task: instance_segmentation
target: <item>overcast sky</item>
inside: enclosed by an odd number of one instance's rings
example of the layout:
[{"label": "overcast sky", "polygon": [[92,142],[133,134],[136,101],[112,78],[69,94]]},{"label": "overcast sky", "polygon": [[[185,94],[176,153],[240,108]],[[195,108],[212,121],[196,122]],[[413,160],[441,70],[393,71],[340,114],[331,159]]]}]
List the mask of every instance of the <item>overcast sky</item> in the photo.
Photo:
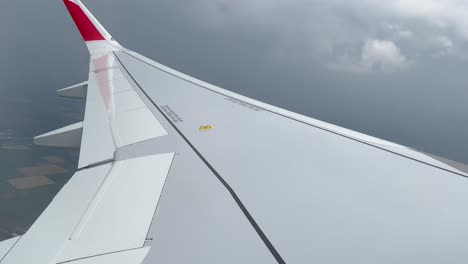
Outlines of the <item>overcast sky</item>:
[{"label": "overcast sky", "polygon": [[[185,73],[235,92],[319,119],[468,164],[468,1],[452,0],[232,0],[82,0],[117,40],[126,47]],[[65,125],[67,120],[58,116],[57,109],[75,112],[80,104],[55,97],[55,90],[87,79],[87,50],[60,0],[41,1],[1,1],[0,6],[0,82],[1,117],[17,121],[0,122],[0,130],[10,125],[31,136],[40,131],[28,131],[27,122],[44,122],[43,130]]]}]

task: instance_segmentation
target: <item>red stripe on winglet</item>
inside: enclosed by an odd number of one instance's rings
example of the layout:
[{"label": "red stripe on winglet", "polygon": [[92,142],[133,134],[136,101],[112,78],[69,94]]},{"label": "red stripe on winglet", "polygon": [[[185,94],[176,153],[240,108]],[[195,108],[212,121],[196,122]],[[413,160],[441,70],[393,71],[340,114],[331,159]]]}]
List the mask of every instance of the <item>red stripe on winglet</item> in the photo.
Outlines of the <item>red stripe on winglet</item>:
[{"label": "red stripe on winglet", "polygon": [[84,12],[78,5],[73,2],[69,0],[64,0],[64,3],[69,12],[72,17],[82,36],[85,41],[106,40],[99,31],[93,24]]}]

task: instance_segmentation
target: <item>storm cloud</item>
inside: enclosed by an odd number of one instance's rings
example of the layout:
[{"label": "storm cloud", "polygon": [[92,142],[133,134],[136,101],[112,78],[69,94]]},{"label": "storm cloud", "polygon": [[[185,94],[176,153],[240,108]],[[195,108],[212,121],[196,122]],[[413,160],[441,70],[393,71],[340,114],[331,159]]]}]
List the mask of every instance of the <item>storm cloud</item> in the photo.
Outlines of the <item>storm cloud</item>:
[{"label": "storm cloud", "polygon": [[[194,16],[202,26],[216,30],[247,29],[274,36],[268,48],[271,53],[291,60],[302,59],[315,60],[325,67],[337,70],[349,70],[356,73],[374,71],[388,72],[388,69],[408,68],[408,62],[423,63],[428,58],[438,58],[451,55],[453,59],[466,60],[466,55],[459,55],[465,51],[468,38],[468,2],[453,0],[446,1],[428,0],[389,0],[385,1],[365,0],[318,0],[314,1],[300,0],[285,1],[247,0],[234,1],[222,0],[210,1],[188,1],[181,9],[185,15]],[[378,63],[382,67],[371,67]]]}]

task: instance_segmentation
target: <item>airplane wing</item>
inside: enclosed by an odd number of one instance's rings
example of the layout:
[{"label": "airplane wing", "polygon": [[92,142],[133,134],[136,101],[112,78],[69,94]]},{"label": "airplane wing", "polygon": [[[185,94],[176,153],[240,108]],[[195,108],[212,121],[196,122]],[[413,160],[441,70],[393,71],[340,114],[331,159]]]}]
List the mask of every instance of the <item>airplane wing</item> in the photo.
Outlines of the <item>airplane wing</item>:
[{"label": "airplane wing", "polygon": [[36,137],[35,144],[59,147],[80,147],[78,170],[24,236],[0,244],[1,264],[33,263],[38,264],[64,263],[75,264],[114,263],[118,264],[157,263],[457,263],[464,263],[468,257],[468,190],[467,169],[462,165],[300,115],[236,94],[185,75],[124,48],[116,42],[79,0],[63,0],[90,51],[89,79],[85,82],[59,90],[59,95],[81,99],[86,102],[85,116],[82,122]]}]

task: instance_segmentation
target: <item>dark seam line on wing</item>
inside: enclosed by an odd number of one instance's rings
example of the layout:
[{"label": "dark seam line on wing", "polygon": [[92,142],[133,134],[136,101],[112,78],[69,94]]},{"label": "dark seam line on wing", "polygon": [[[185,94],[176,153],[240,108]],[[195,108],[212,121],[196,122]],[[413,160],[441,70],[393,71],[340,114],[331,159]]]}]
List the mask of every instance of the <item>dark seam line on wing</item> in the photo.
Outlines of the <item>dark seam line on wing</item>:
[{"label": "dark seam line on wing", "polygon": [[276,260],[280,264],[284,264],[286,263],[270,241],[261,229],[249,212],[240,199],[231,187],[222,177],[210,164],[196,148],[192,144],[175,125],[163,112],[155,102],[148,95],[142,88],[129,72],[120,60],[120,58],[114,53],[115,56],[132,80],[152,103],[161,114],[184,140],[210,170],[228,191],[239,207],[252,226]]},{"label": "dark seam line on wing", "polygon": [[[403,154],[392,151],[353,137],[322,127],[317,125],[311,124],[301,120],[264,108],[260,106],[254,105],[255,106],[262,110],[300,123],[322,130],[345,138],[376,148],[386,152],[394,154],[414,161],[420,163],[451,173],[452,173],[465,178],[468,178],[468,176],[462,174],[448,169],[443,168],[433,164],[429,163],[407,156]],[[152,67],[186,82],[190,83],[204,89],[223,96],[234,99],[247,104],[253,105],[240,99],[236,98],[230,96],[217,91],[213,90],[191,81],[183,78],[146,62],[124,51],[121,51],[135,59]],[[420,153],[422,152],[416,151]]]},{"label": "dark seam line on wing", "polygon": [[76,172],[84,170],[89,169],[103,165],[111,163],[115,160],[114,159],[115,158],[110,159],[91,164],[81,168],[79,168],[75,171],[78,171]]},{"label": "dark seam line on wing", "polygon": [[65,261],[56,263],[59,264],[61,264],[73,262],[81,260],[87,259],[104,256],[108,255],[121,253],[124,252],[131,251],[135,250],[142,249],[142,247],[137,247],[139,248],[133,248],[121,250],[110,252],[100,254],[89,256],[79,258]]},{"label": "dark seam line on wing", "polygon": [[23,237],[24,236],[20,236],[15,242],[12,246],[0,260],[0,263],[4,260],[11,251],[16,245]]}]

